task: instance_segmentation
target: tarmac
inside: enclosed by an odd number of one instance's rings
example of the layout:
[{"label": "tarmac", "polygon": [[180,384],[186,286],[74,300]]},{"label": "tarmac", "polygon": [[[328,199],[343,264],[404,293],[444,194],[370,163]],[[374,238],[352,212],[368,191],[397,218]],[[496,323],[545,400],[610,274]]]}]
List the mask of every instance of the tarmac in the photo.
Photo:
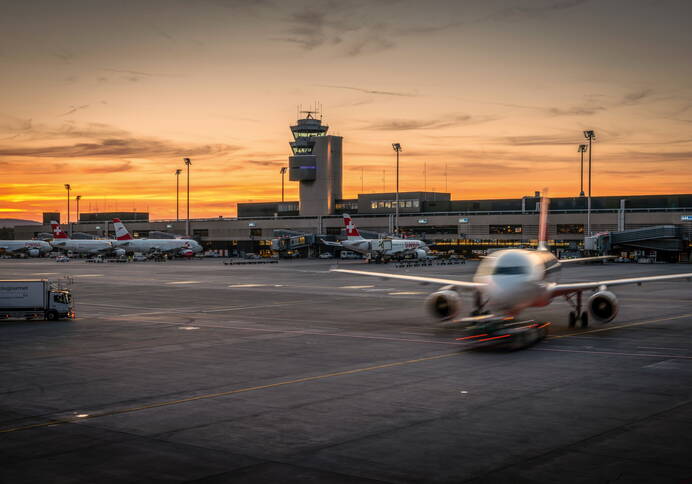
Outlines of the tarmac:
[{"label": "tarmac", "polygon": [[[692,483],[692,283],[680,282],[617,287],[621,311],[612,323],[571,330],[567,324],[569,306],[561,299],[546,307],[526,311],[525,317],[553,323],[547,340],[519,351],[468,351],[451,331],[439,329],[423,309],[423,301],[435,286],[328,272],[334,261],[288,261],[262,266],[224,266],[221,259],[117,264],[58,263],[50,259],[0,260],[2,279],[71,277],[77,317],[74,321],[0,321],[0,483],[70,482],[335,483],[492,482],[533,483],[576,482]],[[690,264],[608,264],[563,267],[561,282],[583,281],[692,271]],[[405,269],[349,261],[340,266],[470,280],[477,264]]]}]

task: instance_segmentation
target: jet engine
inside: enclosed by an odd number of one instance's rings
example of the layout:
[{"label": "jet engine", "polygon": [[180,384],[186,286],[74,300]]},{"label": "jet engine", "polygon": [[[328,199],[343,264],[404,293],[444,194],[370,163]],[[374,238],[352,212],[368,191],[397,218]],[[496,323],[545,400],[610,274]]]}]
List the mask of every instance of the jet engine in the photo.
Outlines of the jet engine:
[{"label": "jet engine", "polygon": [[458,293],[452,289],[444,288],[431,294],[425,301],[425,306],[430,313],[436,318],[444,321],[455,318],[460,313],[462,306],[462,300]]},{"label": "jet engine", "polygon": [[114,255],[118,257],[121,257],[126,255],[126,250],[121,248],[120,248],[113,250]]},{"label": "jet engine", "polygon": [[187,249],[182,249],[179,251],[179,255],[183,257],[193,257],[194,253],[191,249],[185,248]]},{"label": "jet engine", "polygon": [[611,291],[602,290],[592,295],[588,301],[588,307],[593,318],[602,323],[607,323],[613,320],[617,314],[619,306],[615,295]]},{"label": "jet engine", "polygon": [[33,249],[29,249],[27,252],[30,257],[39,257],[40,255],[40,250],[35,248],[31,248]]},{"label": "jet engine", "polygon": [[415,252],[415,258],[418,259],[424,259],[427,257],[427,253],[425,250],[421,249],[416,249]]}]

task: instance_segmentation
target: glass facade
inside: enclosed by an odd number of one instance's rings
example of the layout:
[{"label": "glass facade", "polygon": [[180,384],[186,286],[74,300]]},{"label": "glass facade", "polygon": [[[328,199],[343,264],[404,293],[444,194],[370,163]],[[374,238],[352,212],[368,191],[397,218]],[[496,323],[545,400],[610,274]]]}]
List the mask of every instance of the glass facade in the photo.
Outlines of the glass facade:
[{"label": "glass facade", "polygon": [[557,224],[557,234],[584,234],[584,224]]},{"label": "glass facade", "polygon": [[523,231],[523,226],[516,224],[510,224],[506,225],[489,225],[489,234],[521,234]]},{"label": "glass facade", "polygon": [[[371,203],[371,209],[392,209],[396,208],[396,200],[372,200]],[[418,199],[411,199],[407,200],[399,200],[399,208],[418,208],[420,203]]]}]

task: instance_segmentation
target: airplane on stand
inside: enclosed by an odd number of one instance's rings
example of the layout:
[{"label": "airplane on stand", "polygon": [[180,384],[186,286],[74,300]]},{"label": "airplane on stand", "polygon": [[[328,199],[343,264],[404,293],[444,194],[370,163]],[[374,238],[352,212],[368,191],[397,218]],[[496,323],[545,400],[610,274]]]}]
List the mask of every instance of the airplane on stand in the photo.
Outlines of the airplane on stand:
[{"label": "airplane on stand", "polygon": [[52,220],[51,225],[53,233],[53,239],[50,243],[51,246],[57,249],[79,254],[94,255],[104,255],[111,254],[117,256],[125,255],[125,251],[114,246],[111,240],[87,239],[71,239],[63,230],[58,222]]},{"label": "airplane on stand", "polygon": [[[428,296],[424,304],[436,318],[447,323],[475,323],[480,321],[515,317],[528,308],[547,306],[555,298],[564,297],[572,308],[569,314],[569,326],[574,327],[578,321],[583,328],[588,327],[590,317],[601,323],[608,323],[616,317],[619,308],[617,297],[608,289],[621,285],[680,280],[692,281],[692,273],[674,274],[558,284],[559,273],[563,265],[607,259],[612,256],[589,257],[573,259],[557,259],[547,248],[547,223],[549,199],[543,196],[540,207],[539,242],[537,250],[515,249],[499,250],[484,258],[480,263],[472,281],[463,281],[447,278],[383,273],[344,269],[332,269],[332,271],[389,279],[399,279],[428,284],[440,284],[442,288]],[[473,294],[474,305],[469,317],[460,317],[463,305],[460,295],[463,291]],[[583,293],[587,291],[593,291],[584,305]]]},{"label": "airplane on stand", "polygon": [[176,256],[189,257],[193,257],[195,253],[202,252],[202,247],[198,242],[192,239],[146,239],[148,238],[137,239],[133,238],[121,220],[116,218],[113,222],[116,232],[116,241],[113,242],[117,247],[128,252],[139,252],[143,254],[166,254]]},{"label": "airplane on stand", "polygon": [[385,262],[394,258],[402,258],[408,256],[421,259],[428,255],[428,249],[425,243],[419,240],[409,239],[396,239],[392,238],[378,239],[367,239],[362,237],[352,220],[350,214],[343,214],[343,218],[346,229],[346,233],[347,239],[340,242],[333,242],[320,239],[326,245],[352,251],[363,255],[378,262]]},{"label": "airplane on stand", "polygon": [[25,255],[31,257],[39,257],[50,252],[52,250],[51,246],[48,242],[40,240],[2,240],[0,243],[0,253],[8,255]]}]

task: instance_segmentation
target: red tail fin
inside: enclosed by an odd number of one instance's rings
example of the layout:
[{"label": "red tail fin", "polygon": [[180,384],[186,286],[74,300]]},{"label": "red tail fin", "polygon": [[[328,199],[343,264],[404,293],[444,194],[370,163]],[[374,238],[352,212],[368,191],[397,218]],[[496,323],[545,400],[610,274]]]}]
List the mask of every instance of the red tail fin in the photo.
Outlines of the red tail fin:
[{"label": "red tail fin", "polygon": [[353,223],[351,218],[349,214],[344,213],[343,216],[344,222],[346,229],[346,234],[348,239],[354,238],[358,239],[362,237]]},{"label": "red tail fin", "polygon": [[66,233],[61,228],[59,223],[55,221],[51,221],[51,226],[53,234],[53,238],[56,239],[67,239],[68,237]]}]

